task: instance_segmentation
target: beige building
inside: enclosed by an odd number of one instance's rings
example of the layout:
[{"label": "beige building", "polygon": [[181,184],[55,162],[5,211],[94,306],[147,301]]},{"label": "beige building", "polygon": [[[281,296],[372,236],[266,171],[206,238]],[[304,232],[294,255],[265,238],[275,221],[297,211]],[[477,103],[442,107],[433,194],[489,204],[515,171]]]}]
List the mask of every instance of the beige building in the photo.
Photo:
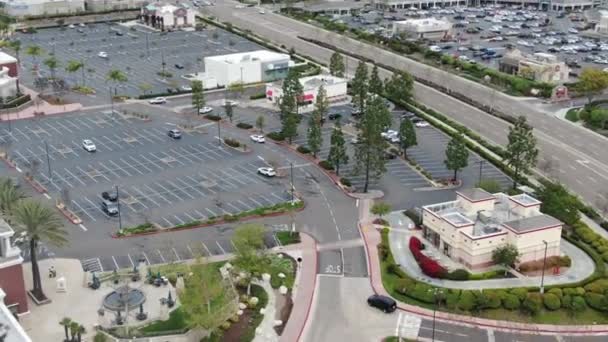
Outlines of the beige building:
[{"label": "beige building", "polygon": [[560,255],[560,245],[562,222],[540,212],[541,202],[526,194],[510,196],[502,193],[491,194],[481,189],[469,189],[456,192],[457,200],[423,206],[423,232],[426,239],[445,254],[470,269],[478,269],[492,265],[492,253],[496,248],[509,244],[514,245],[521,254],[520,262],[543,260],[546,243],[547,249],[547,257]]},{"label": "beige building", "polygon": [[562,61],[558,60],[557,56],[546,53],[523,54],[519,49],[515,49],[506,53],[499,64],[499,70],[507,73],[514,74],[537,81],[555,84],[562,84],[569,81],[570,68]]},{"label": "beige building", "polygon": [[402,21],[397,21],[393,23],[393,34],[406,33],[409,38],[420,39],[440,40],[449,34],[452,27],[452,24],[446,19],[425,18],[423,19],[410,19]]}]

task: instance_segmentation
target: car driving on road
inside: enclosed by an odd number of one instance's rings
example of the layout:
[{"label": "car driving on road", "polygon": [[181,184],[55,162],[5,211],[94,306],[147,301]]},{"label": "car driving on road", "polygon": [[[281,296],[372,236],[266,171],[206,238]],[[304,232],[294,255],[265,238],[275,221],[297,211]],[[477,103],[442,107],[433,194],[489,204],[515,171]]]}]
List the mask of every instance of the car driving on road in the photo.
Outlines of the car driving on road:
[{"label": "car driving on road", "polygon": [[150,104],[165,104],[167,102],[166,98],[162,97],[157,97],[150,100],[149,101]]},{"label": "car driving on road", "polygon": [[213,110],[213,108],[205,106],[206,107],[202,107],[199,111],[200,114],[207,114],[212,112]]},{"label": "car driving on road", "polygon": [[264,135],[251,135],[250,137],[252,141],[259,143],[265,143],[265,139]]},{"label": "car driving on road", "polygon": [[385,296],[375,294],[366,299],[369,306],[377,308],[386,313],[391,313],[395,311],[397,307],[396,302],[392,298]]},{"label": "car driving on road", "polygon": [[82,143],[83,148],[88,152],[95,152],[96,150],[96,146],[91,140],[87,139],[84,139]]},{"label": "car driving on road", "polygon": [[272,177],[276,176],[276,171],[271,167],[259,167],[257,171],[258,173],[267,177]]}]

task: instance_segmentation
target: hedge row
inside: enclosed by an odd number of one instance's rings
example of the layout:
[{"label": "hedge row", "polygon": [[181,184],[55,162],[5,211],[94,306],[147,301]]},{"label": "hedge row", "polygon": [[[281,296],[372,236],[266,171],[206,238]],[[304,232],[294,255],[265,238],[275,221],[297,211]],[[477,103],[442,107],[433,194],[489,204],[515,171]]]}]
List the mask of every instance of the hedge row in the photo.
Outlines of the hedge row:
[{"label": "hedge row", "polygon": [[412,236],[409,241],[409,248],[421,269],[424,274],[430,277],[435,278],[444,278],[448,271],[436,261],[423,254],[422,251],[424,247],[421,241],[416,237]]}]

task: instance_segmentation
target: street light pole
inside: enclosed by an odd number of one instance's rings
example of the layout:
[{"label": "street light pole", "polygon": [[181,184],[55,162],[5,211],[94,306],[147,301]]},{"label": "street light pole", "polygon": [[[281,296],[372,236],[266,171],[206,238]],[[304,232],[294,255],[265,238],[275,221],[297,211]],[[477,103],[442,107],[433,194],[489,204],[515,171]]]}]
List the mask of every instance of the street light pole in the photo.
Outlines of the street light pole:
[{"label": "street light pole", "polygon": [[113,97],[112,88],[110,85],[109,90],[110,97],[111,103],[111,110],[113,116],[114,113],[114,108]]},{"label": "street light pole", "polygon": [[433,312],[432,331],[432,341],[434,342],[435,340],[435,327],[436,319],[437,301],[437,288],[435,288],[434,293],[434,297],[433,295],[434,301]]},{"label": "street light pole", "polygon": [[117,201],[118,214],[119,224],[119,230],[122,230],[122,223],[121,214],[120,203],[118,187],[116,184],[115,189]]},{"label": "street light pole", "polygon": [[218,146],[222,147],[220,146],[222,145],[221,142],[221,138],[220,121],[222,120],[217,120],[218,139]]},{"label": "street light pole", "polygon": [[293,206],[294,200],[294,191],[293,174],[293,164],[294,163],[290,162],[290,172],[291,192],[291,202]]},{"label": "street light pole", "polygon": [[541,294],[544,294],[544,278],[546,263],[546,259],[548,244],[545,240],[541,241],[543,242],[545,246],[543,262],[542,274],[541,278],[540,291]]},{"label": "street light pole", "polygon": [[49,178],[50,179],[52,179],[52,173],[51,169],[50,158],[48,148],[48,144],[46,140],[43,142],[45,143],[45,147],[47,163]]}]

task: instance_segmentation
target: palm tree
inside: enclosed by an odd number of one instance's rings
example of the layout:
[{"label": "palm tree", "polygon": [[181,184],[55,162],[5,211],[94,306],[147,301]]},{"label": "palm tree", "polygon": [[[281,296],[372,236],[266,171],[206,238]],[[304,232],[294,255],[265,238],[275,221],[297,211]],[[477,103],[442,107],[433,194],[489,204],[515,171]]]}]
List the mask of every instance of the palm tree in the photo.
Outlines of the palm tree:
[{"label": "palm tree", "polygon": [[37,57],[43,54],[43,52],[42,48],[36,45],[31,45],[26,48],[25,53],[30,56],[32,56],[34,63],[34,65],[37,65]]},{"label": "palm tree", "polygon": [[81,69],[82,75],[82,85],[84,88],[85,84],[85,74],[84,69],[85,71],[85,66],[83,61],[71,60],[70,60],[66,66],[65,69],[67,72],[72,73],[76,72]]},{"label": "palm tree", "polygon": [[[123,83],[128,81],[126,74],[121,71],[116,69],[111,69],[108,73],[105,80],[113,82],[115,86],[119,83]],[[112,88],[110,88],[110,92],[112,113],[113,113],[113,93]]]},{"label": "palm tree", "polygon": [[11,178],[0,178],[0,212],[9,220],[12,212],[19,200],[24,197],[23,193],[18,189]]},{"label": "palm tree", "polygon": [[66,317],[64,317],[59,323],[60,325],[64,327],[65,337],[65,342],[69,342],[68,329],[72,321],[70,318]]},{"label": "palm tree", "polygon": [[[19,40],[14,40],[10,42],[10,46],[15,52],[15,53],[17,60],[17,65],[20,70],[20,59],[21,41]],[[17,80],[16,85],[17,89],[17,93],[20,94],[20,87],[19,80]]]},{"label": "palm tree", "polygon": [[33,288],[31,292],[37,299],[44,300],[46,297],[43,292],[36,252],[39,242],[44,241],[56,246],[60,246],[68,242],[66,238],[67,233],[63,228],[63,223],[60,218],[56,215],[56,212],[38,201],[30,199],[21,199],[14,209],[12,215],[16,223],[19,230],[25,232],[29,242],[33,281]]},{"label": "palm tree", "polygon": [[84,326],[83,325],[79,325],[77,331],[77,340],[78,342],[82,342],[82,335],[86,333],[86,330]]},{"label": "palm tree", "polygon": [[56,57],[52,56],[42,62],[50,69],[51,73],[51,76],[54,81],[55,78],[55,70],[59,67],[60,63],[58,59]]},{"label": "palm tree", "polygon": [[76,342],[76,338],[80,325],[80,324],[75,321],[72,321],[69,326],[70,330],[71,340],[69,341]]}]

